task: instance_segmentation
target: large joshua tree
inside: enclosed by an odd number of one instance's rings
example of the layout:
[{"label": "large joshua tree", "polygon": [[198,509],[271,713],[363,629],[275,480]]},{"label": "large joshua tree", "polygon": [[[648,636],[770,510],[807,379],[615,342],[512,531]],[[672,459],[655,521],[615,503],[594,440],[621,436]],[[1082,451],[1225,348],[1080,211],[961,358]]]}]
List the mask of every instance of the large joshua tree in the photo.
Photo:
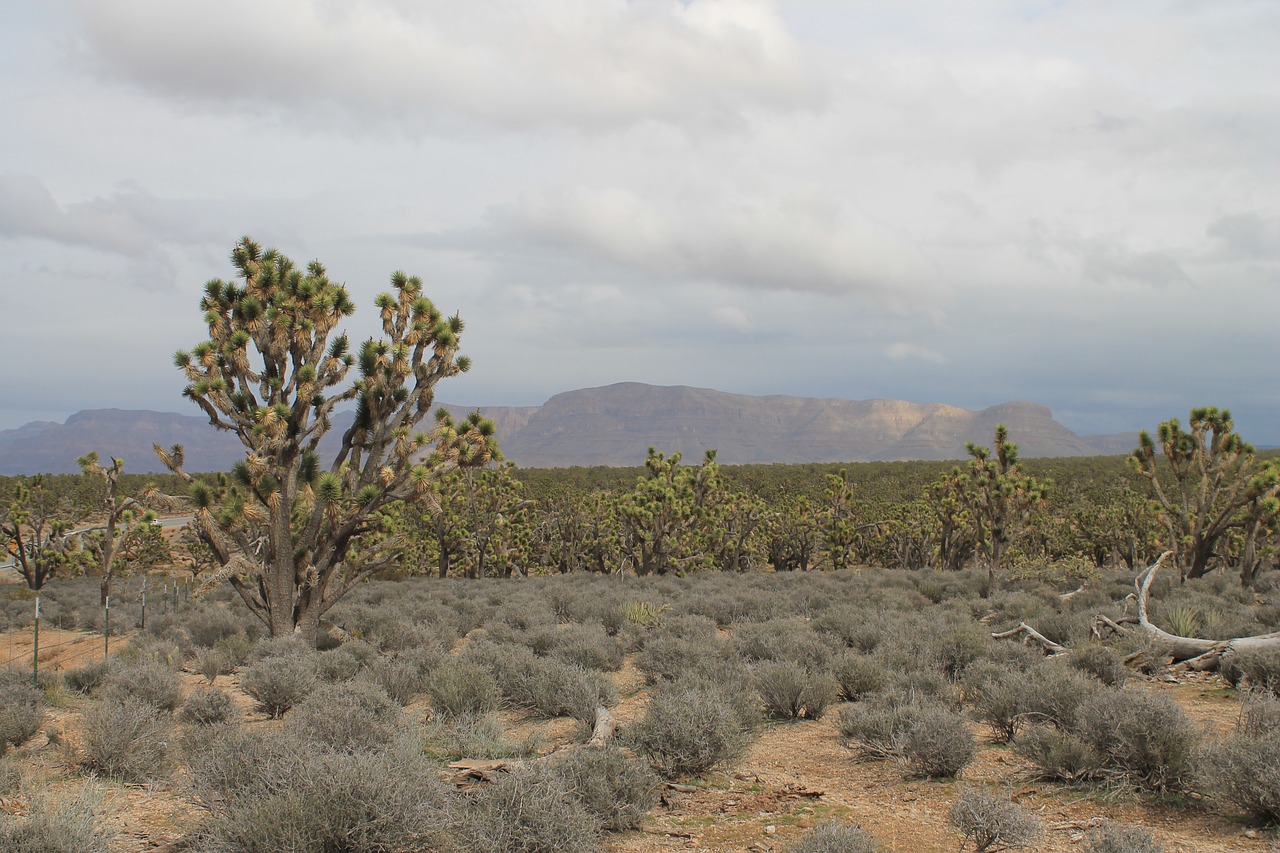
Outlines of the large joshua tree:
[{"label": "large joshua tree", "polygon": [[[1213,407],[1192,408],[1188,430],[1175,417],[1160,424],[1155,438],[1145,431],[1139,434],[1139,445],[1129,456],[1130,467],[1148,481],[1152,497],[1160,511],[1174,559],[1184,578],[1198,578],[1212,570],[1219,545],[1232,531],[1243,534],[1242,583],[1249,585],[1255,578],[1260,564],[1256,557],[1258,543],[1280,516],[1280,466],[1273,460],[1259,464],[1253,447],[1236,434],[1230,411]],[[1157,462],[1163,455],[1164,467]]]},{"label": "large joshua tree", "polygon": [[[198,405],[216,428],[234,433],[245,446],[245,458],[214,487],[185,475],[181,447],[156,451],[168,466],[191,482],[197,534],[210,548],[224,576],[275,637],[296,634],[314,643],[323,614],[363,579],[393,564],[407,544],[384,521],[383,510],[396,501],[432,501],[432,482],[448,469],[486,464],[497,454],[492,422],[477,418],[457,426],[442,416],[425,433],[417,428],[431,411],[438,381],[468,370],[470,360],[457,354],[463,323],[458,316],[445,317],[423,293],[420,279],[398,272],[392,275],[393,292],[376,297],[384,338],[366,340],[354,355],[338,325],[356,309],[344,285],[331,280],[319,261],[301,269],[277,250],[265,250],[246,236],[230,254],[239,282],[208,281],[201,303],[210,338],[174,357],[188,382],[183,394]],[[327,467],[317,454],[321,439],[332,427],[336,408],[353,402],[356,416]],[[347,381],[353,365],[358,377]]]}]

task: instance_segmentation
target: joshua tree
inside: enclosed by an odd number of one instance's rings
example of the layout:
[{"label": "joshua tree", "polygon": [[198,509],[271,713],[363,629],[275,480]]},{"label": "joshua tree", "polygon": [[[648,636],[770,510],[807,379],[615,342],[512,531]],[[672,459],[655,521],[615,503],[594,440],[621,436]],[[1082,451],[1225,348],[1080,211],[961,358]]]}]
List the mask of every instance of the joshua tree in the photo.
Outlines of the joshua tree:
[{"label": "joshua tree", "polygon": [[994,451],[969,441],[966,446],[971,458],[958,497],[968,510],[975,545],[986,561],[990,578],[994,578],[999,571],[1007,546],[1036,512],[1043,508],[1048,493],[1048,485],[1022,473],[1018,463],[1017,445],[1009,441],[1007,428],[1002,424],[997,424],[994,437]]},{"label": "joshua tree", "polygon": [[[1160,423],[1155,440],[1146,430],[1139,434],[1139,445],[1129,457],[1129,466],[1148,481],[1150,492],[1161,513],[1175,561],[1184,578],[1199,578],[1214,568],[1212,561],[1223,536],[1234,530],[1243,532],[1242,583],[1250,584],[1258,568],[1257,551],[1259,537],[1266,534],[1280,513],[1280,467],[1272,460],[1260,466],[1255,459],[1254,448],[1235,434],[1229,410],[1203,406],[1190,411],[1190,429],[1185,431],[1177,418]],[[1157,440],[1166,464],[1162,466],[1157,463]]]},{"label": "joshua tree", "polygon": [[[302,269],[276,250],[265,250],[246,236],[230,254],[240,283],[210,280],[200,303],[210,338],[174,357],[188,382],[183,394],[202,409],[214,427],[234,433],[245,446],[245,455],[224,487],[211,487],[182,473],[182,447],[156,450],[166,464],[191,484],[197,534],[208,544],[227,579],[275,637],[296,633],[314,643],[322,615],[361,580],[393,564],[406,543],[382,520],[381,512],[397,501],[430,501],[433,481],[449,469],[487,464],[497,453],[492,422],[482,419],[457,426],[443,416],[428,433],[415,429],[432,410],[436,383],[469,369],[469,359],[457,355],[463,320],[444,316],[423,293],[420,279],[398,272],[390,278],[394,291],[376,297],[384,338],[366,340],[354,355],[338,324],[356,309],[345,287],[330,279],[319,261]],[[321,438],[331,430],[335,408],[353,401],[356,416],[327,467],[317,454]],[[353,365],[359,377],[346,380]]]},{"label": "joshua tree", "polygon": [[52,493],[45,475],[37,475],[29,479],[21,479],[15,484],[12,500],[0,508],[0,530],[7,552],[15,560],[15,566],[30,590],[38,592],[55,574],[73,564],[77,555],[69,532],[72,525],[66,516],[66,506]]},{"label": "joshua tree", "polygon": [[102,480],[105,487],[99,507],[104,514],[103,524],[85,532],[87,544],[96,557],[100,572],[100,595],[102,606],[108,606],[113,577],[118,565],[117,553],[138,524],[151,524],[155,519],[154,513],[144,508],[136,499],[119,495],[119,479],[123,471],[123,459],[113,457],[109,466],[100,464],[98,454],[92,451],[76,460],[86,477]]}]

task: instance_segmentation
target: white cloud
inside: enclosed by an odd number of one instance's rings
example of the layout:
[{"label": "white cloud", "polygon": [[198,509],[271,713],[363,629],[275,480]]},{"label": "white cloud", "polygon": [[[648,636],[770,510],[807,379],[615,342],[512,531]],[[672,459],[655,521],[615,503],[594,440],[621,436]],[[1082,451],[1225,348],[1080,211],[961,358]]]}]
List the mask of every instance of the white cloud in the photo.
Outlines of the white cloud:
[{"label": "white cloud", "polygon": [[751,111],[810,109],[822,104],[824,88],[815,68],[768,1],[752,0],[683,3],[678,0],[568,0],[461,3],[444,0],[365,0],[359,3],[313,0],[83,0],[78,5],[87,60],[104,71],[176,102],[220,103],[286,115],[396,123],[412,129],[453,117],[510,127],[553,125],[604,128],[654,121],[692,127],[741,124]]},{"label": "white cloud", "polygon": [[727,198],[697,193],[644,195],[625,189],[577,188],[524,194],[516,203],[491,209],[489,238],[499,244],[513,240],[607,263],[669,281],[701,281],[753,289],[839,294],[870,293],[890,296],[928,286],[934,271],[906,232],[850,210],[822,195],[802,194],[773,198],[751,197]]},{"label": "white cloud", "polygon": [[915,360],[935,364],[945,364],[949,361],[943,354],[933,349],[901,341],[896,342],[885,348],[884,352],[887,357],[896,361]]}]

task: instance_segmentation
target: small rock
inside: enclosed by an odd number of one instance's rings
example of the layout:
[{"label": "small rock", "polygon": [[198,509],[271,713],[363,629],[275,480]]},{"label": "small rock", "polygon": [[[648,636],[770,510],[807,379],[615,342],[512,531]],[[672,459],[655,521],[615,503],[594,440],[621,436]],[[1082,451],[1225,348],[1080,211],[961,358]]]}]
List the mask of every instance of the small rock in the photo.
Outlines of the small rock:
[{"label": "small rock", "polygon": [[773,835],[777,833],[777,827],[773,824],[765,826],[764,831],[766,835]]},{"label": "small rock", "polygon": [[1245,837],[1252,839],[1256,839],[1260,837],[1259,832],[1254,829],[1249,829],[1244,832]]}]

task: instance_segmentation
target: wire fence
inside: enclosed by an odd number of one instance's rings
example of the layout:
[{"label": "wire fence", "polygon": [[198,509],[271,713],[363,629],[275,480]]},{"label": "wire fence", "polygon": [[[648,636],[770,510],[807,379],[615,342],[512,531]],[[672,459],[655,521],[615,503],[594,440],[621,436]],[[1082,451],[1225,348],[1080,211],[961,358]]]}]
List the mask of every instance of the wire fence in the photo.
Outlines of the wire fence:
[{"label": "wire fence", "polygon": [[[43,620],[45,631],[49,630],[48,617],[41,617],[41,595],[34,598],[34,614],[30,629],[31,642],[19,651],[14,650],[15,640],[26,632],[20,629],[7,632],[9,647],[4,657],[0,659],[0,668],[17,668],[30,664],[33,682],[38,684],[39,670],[52,660],[53,667],[60,669],[81,660],[104,657],[110,653],[111,640],[133,630],[145,631],[149,609],[152,616],[174,614],[189,607],[192,595],[192,584],[180,581],[164,581],[157,590],[154,585],[148,597],[147,580],[144,576],[139,582],[118,585],[119,592],[108,597],[106,605],[101,607],[102,629],[77,627],[77,637],[50,643],[40,643],[40,632]],[[111,612],[113,605],[117,611],[127,609],[130,628],[112,629]],[[75,646],[84,647],[72,653],[60,653],[59,650]],[[62,616],[58,615],[55,629],[61,631]],[[85,643],[96,637],[99,643]]]}]

